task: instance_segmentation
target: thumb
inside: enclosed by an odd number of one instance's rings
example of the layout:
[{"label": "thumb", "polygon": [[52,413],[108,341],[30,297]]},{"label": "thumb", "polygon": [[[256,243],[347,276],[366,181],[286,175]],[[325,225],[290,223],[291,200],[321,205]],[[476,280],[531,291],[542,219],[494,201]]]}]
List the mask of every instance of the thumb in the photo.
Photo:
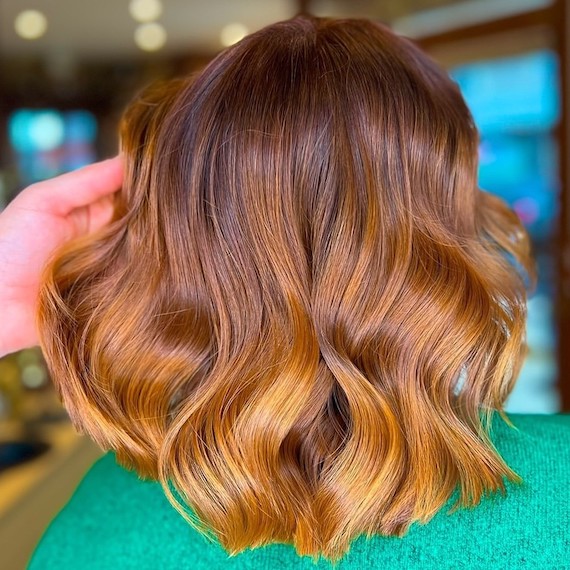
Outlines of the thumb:
[{"label": "thumb", "polygon": [[101,197],[91,204],[73,210],[68,217],[73,229],[73,236],[76,237],[82,236],[96,231],[108,224],[112,218],[114,210],[114,194]]}]

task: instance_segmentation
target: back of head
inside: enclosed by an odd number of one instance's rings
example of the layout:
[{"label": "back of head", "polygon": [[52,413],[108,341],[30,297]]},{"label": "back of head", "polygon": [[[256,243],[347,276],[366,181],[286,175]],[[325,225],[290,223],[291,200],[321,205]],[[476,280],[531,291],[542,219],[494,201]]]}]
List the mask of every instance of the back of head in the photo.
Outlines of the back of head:
[{"label": "back of head", "polygon": [[484,493],[504,488],[503,477],[518,478],[498,454],[487,432],[492,411],[501,410],[515,380],[525,351],[525,274],[533,278],[528,239],[517,218],[501,200],[477,188],[477,130],[456,85],[417,47],[378,24],[358,19],[336,20],[300,16],[262,29],[221,53],[202,72],[146,90],[127,108],[120,130],[127,171],[111,223],[99,233],[66,246],[47,269],[41,294],[39,320],[47,363],[74,424],[106,449],[114,449],[121,464],[162,482],[170,501],[202,531],[216,537],[230,553],[272,542],[292,542],[299,553],[339,558],[359,533],[404,534],[413,521],[427,522],[459,487],[461,505],[477,504]]}]

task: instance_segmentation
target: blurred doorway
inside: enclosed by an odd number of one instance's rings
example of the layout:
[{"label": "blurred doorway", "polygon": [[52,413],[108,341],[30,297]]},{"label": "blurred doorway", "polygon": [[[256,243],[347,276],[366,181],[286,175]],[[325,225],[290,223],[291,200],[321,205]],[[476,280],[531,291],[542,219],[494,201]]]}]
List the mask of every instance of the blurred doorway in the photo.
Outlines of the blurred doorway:
[{"label": "blurred doorway", "polygon": [[570,372],[565,356],[566,328],[564,278],[560,269],[565,248],[565,196],[563,190],[563,106],[562,85],[563,81],[560,33],[556,21],[560,6],[554,4],[536,10],[441,33],[417,40],[438,62],[447,68],[451,76],[458,84],[471,110],[480,133],[479,187],[502,197],[518,214],[531,236],[539,274],[537,288],[529,298],[527,336],[529,351],[515,388],[506,403],[507,411],[523,413],[553,413],[565,410],[569,407],[567,387],[564,380]]}]

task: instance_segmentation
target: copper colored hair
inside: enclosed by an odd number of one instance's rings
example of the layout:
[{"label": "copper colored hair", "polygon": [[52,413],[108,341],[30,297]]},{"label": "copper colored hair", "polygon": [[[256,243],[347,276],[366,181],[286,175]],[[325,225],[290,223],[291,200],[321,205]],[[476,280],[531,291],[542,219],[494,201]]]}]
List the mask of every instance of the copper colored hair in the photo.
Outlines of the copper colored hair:
[{"label": "copper colored hair", "polygon": [[528,237],[515,213],[500,199],[477,187],[478,133],[456,83],[412,42],[369,20],[298,17],[266,27],[220,53],[201,72],[146,89],[126,108],[119,131],[127,169],[110,224],[95,234],[64,245],[45,270],[38,315],[42,349],[57,388],[76,428],[115,453],[120,464],[161,483],[169,500],[194,527],[232,553],[275,542],[293,544],[299,554],[338,560],[358,534],[404,535],[412,522],[427,523],[458,489],[456,508],[477,505],[485,494],[506,489],[504,479],[522,481],[495,449],[490,430],[494,411],[512,427],[503,407],[525,357],[526,294],[535,278]]}]

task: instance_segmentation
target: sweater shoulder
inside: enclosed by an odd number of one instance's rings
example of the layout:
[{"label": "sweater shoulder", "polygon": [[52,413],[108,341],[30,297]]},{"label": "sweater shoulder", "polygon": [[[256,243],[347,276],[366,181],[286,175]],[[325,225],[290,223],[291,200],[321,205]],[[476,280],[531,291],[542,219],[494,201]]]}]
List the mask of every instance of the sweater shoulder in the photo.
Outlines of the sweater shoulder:
[{"label": "sweater shoulder", "polygon": [[[539,415],[507,413],[512,428],[497,414],[493,416],[491,439],[505,461],[522,479],[522,484],[508,484],[505,496],[488,496],[476,509],[461,509],[452,514],[443,509],[426,525],[414,524],[407,535],[401,539],[377,536],[369,541],[365,537],[356,540],[338,570],[357,568],[377,568],[379,563],[396,568],[490,568],[505,569],[524,565],[537,568],[561,567],[570,546],[568,541],[570,500],[570,414]],[[317,568],[309,559],[296,556],[290,545],[275,544],[262,549],[252,549],[230,559],[218,543],[210,543],[193,529],[169,503],[159,483],[145,480],[118,464],[114,452],[108,452],[94,463],[77,488],[71,499],[51,524],[33,555],[29,569],[36,570],[47,568],[98,570],[109,568],[144,568],[146,562],[153,561],[153,568],[174,568],[191,567],[195,570],[210,568]],[[324,562],[318,568],[330,568]]]},{"label": "sweater shoulder", "polygon": [[570,413],[542,414],[529,414],[507,413],[508,418],[517,426],[524,429],[529,432],[534,432],[538,434],[550,433],[562,433],[567,437],[570,433]]},{"label": "sweater shoulder", "polygon": [[493,421],[491,434],[498,447],[506,446],[507,450],[517,445],[522,446],[529,454],[538,456],[553,455],[560,461],[570,458],[570,414],[524,414],[508,413],[507,416],[513,426],[511,427],[496,413]]}]

